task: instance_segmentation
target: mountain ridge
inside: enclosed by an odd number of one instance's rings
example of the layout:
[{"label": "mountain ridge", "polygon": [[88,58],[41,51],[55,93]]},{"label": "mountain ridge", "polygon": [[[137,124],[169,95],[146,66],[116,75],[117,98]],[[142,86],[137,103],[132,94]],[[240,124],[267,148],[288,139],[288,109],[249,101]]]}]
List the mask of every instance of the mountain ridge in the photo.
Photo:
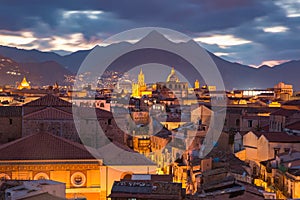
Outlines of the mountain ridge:
[{"label": "mountain ridge", "polygon": [[[217,66],[224,80],[227,89],[237,88],[241,89],[254,88],[269,88],[281,81],[294,85],[297,90],[300,90],[300,87],[297,74],[300,74],[300,67],[299,69],[300,61],[298,60],[293,60],[271,67],[267,66],[263,66],[256,68],[238,63],[234,63],[217,56],[206,50]],[[22,63],[39,63],[47,61],[54,61],[72,73],[76,73],[84,59],[91,51],[93,49],[87,50],[79,50],[64,56],[51,52],[45,52],[37,50],[25,50],[14,47],[0,46],[0,54]],[[156,31],[150,33],[137,42],[144,42],[154,40],[158,40],[162,42],[173,42]],[[194,41],[183,42],[177,44],[179,45],[185,45]],[[118,48],[119,43],[114,43],[112,48]],[[94,48],[108,48],[96,45]],[[188,75],[193,76],[193,73]],[[152,40],[148,39],[152,37]]]}]

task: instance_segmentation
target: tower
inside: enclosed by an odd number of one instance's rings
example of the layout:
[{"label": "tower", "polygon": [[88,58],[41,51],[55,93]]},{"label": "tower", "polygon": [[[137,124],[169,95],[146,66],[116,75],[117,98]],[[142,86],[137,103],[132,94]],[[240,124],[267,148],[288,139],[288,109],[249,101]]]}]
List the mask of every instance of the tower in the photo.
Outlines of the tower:
[{"label": "tower", "polygon": [[132,95],[130,96],[135,97],[140,97],[140,91],[139,84],[138,83],[134,83],[133,81],[132,86]]},{"label": "tower", "polygon": [[144,87],[145,86],[144,75],[142,71],[142,67],[140,70],[140,72],[138,76],[138,83],[140,87]]},{"label": "tower", "polygon": [[194,83],[194,89],[199,89],[200,88],[200,84],[198,80],[197,79]]}]

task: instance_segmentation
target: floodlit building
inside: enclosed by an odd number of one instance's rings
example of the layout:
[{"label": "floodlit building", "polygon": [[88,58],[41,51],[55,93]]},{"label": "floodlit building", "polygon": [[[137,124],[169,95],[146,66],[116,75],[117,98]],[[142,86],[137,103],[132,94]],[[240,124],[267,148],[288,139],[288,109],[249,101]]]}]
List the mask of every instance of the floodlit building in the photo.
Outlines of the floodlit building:
[{"label": "floodlit building", "polygon": [[[288,100],[291,98],[289,97],[293,95],[293,85],[286,84],[282,82],[279,82],[278,84],[274,86],[274,90],[276,95],[276,98],[280,98],[284,100]],[[289,96],[286,96],[287,95]]]},{"label": "floodlit building", "polygon": [[31,87],[29,83],[27,81],[25,75],[23,79],[21,82],[18,86],[17,89],[21,90],[24,89],[31,89]]},{"label": "floodlit building", "polygon": [[186,82],[181,82],[175,71],[174,66],[171,70],[171,71],[167,78],[166,82],[159,82],[156,84],[157,86],[156,88],[161,91],[164,90],[168,90],[168,96],[172,98],[178,97],[177,98],[187,97],[188,93],[188,83]]},{"label": "floodlit building", "polygon": [[79,198],[79,197],[96,200],[105,199],[110,193],[114,180],[119,180],[130,174],[137,173],[155,173],[156,169],[156,165],[142,155],[132,151],[120,144],[116,143],[110,143],[98,149],[93,148],[76,143],[61,137],[46,133],[39,133],[30,135],[0,146],[0,179],[15,180],[39,180],[43,179],[56,181],[65,183],[66,187],[65,192],[67,198]]}]

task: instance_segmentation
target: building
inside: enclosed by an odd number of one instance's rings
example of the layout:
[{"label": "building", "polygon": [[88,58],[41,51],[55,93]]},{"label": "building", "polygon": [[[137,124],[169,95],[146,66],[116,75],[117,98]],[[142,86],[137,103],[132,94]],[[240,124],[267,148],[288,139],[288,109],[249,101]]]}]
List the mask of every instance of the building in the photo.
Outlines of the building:
[{"label": "building", "polygon": [[139,98],[145,95],[150,96],[152,95],[152,91],[148,90],[147,91],[147,87],[144,80],[144,75],[142,69],[141,69],[139,74],[138,77],[138,82],[136,83],[133,82],[132,85],[132,95],[130,96],[134,97]]},{"label": "building", "polygon": [[156,172],[156,165],[144,156],[129,149],[118,143],[110,143],[98,149],[91,148],[52,134],[44,133],[39,133],[30,135],[0,146],[0,179],[21,180],[34,180],[47,179],[61,182],[66,184],[66,198],[84,197],[91,200],[104,199],[110,193],[114,180],[119,180],[134,173],[147,173],[152,174]]},{"label": "building", "polygon": [[20,106],[0,106],[0,144],[6,143],[12,141],[21,137],[22,135],[22,107]]},{"label": "building", "polygon": [[294,110],[284,109],[282,108],[278,110],[273,112],[270,114],[269,125],[269,131],[272,132],[282,132],[286,126],[300,120],[300,111],[298,110]]},{"label": "building", "polygon": [[200,83],[197,79],[194,83],[194,89],[200,89]]},{"label": "building", "polygon": [[283,199],[298,199],[300,196],[300,155],[300,151],[291,151],[278,154],[275,158],[265,161],[261,162],[260,169],[260,179],[256,179],[255,182],[258,185],[264,187],[265,190],[272,190],[276,193],[278,198]]},{"label": "building", "polygon": [[8,200],[10,199],[15,200],[20,199],[24,200],[25,199],[41,199],[46,198],[50,200],[61,200],[65,199],[66,194],[65,193],[65,183],[44,179],[39,179],[41,180],[4,180],[0,181],[1,188],[0,190],[3,188],[4,191],[0,191],[0,193],[5,194],[1,197],[0,195],[1,200],[3,197]]},{"label": "building", "polygon": [[180,82],[180,80],[177,75],[175,70],[174,67],[171,70],[171,71],[167,78],[166,82],[160,82],[156,83],[156,89],[160,91],[167,90],[165,96],[173,98],[177,98],[179,99],[183,97],[187,97],[188,95],[188,83],[186,82]]},{"label": "building", "polygon": [[244,149],[236,153],[236,154],[240,159],[249,163],[251,169],[251,173],[254,177],[258,175],[260,162],[268,160],[275,158],[278,154],[291,151],[300,151],[300,136],[289,135],[283,132],[263,132],[251,131],[243,135],[243,145],[242,145]]},{"label": "building", "polygon": [[17,87],[18,90],[27,89],[31,89],[31,87],[29,83],[27,81],[25,75],[23,79],[21,82]]},{"label": "building", "polygon": [[291,85],[286,84],[282,82],[279,82],[278,84],[274,86],[274,90],[276,98],[279,98],[283,100],[290,100],[290,98],[293,94],[293,86]]},{"label": "building", "polygon": [[106,111],[98,108],[80,107],[73,106],[71,103],[51,94],[48,94],[38,99],[30,102],[23,106],[22,129],[22,136],[26,136],[32,134],[39,133],[44,131],[79,143],[84,142],[84,144],[96,147],[102,146],[105,141],[106,141],[101,134],[100,127],[108,138],[123,144],[126,143],[125,135],[123,131],[118,128],[111,112]]},{"label": "building", "polygon": [[100,199],[101,193],[105,196],[105,191],[100,186],[104,178],[101,179],[101,168],[104,162],[100,159],[96,159],[84,146],[57,136],[45,133],[38,134],[33,134],[0,146],[0,171],[1,177],[5,177],[5,179],[18,180],[34,180],[47,179],[65,183],[66,187],[66,198],[73,198],[77,195],[82,194],[87,198],[96,199]]},{"label": "building", "polygon": [[184,199],[184,195],[185,196],[180,183],[172,183],[172,177],[168,176],[141,174],[133,174],[131,179],[124,179],[120,181],[115,181],[112,188],[111,194],[109,197],[113,200],[143,199],[147,200],[148,199],[154,199],[161,200],[161,199],[168,200],[166,199],[179,200]]}]

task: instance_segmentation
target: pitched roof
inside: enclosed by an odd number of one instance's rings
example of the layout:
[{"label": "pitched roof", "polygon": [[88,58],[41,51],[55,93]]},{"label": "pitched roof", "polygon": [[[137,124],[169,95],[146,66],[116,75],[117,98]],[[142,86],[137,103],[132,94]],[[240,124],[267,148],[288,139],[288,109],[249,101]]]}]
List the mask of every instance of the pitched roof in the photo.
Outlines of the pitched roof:
[{"label": "pitched roof", "polygon": [[54,120],[62,119],[67,120],[65,119],[73,120],[73,116],[72,113],[66,112],[62,110],[52,107],[47,107],[47,108],[33,112],[24,116],[24,119],[37,119],[41,120],[39,119],[47,120],[45,119]]},{"label": "pitched roof", "polygon": [[69,160],[92,159],[96,158],[89,152],[85,146],[68,140],[51,134],[45,133],[35,134],[31,135],[18,139],[14,141],[0,146],[0,161],[9,160]]},{"label": "pitched roof", "polygon": [[294,130],[300,130],[300,121],[298,121],[293,123],[292,123],[286,126],[287,129]]},{"label": "pitched roof", "polygon": [[245,135],[249,133],[250,132],[251,132],[259,138],[263,133],[262,132],[254,131],[250,131],[245,134]]},{"label": "pitched roof", "polygon": [[295,110],[283,109],[282,109],[278,109],[278,110],[270,114],[273,115],[277,115],[284,116],[288,117],[300,111]]},{"label": "pitched roof", "polygon": [[300,136],[290,135],[286,134],[288,133],[280,132],[261,132],[262,136],[260,137],[264,136],[269,142],[286,143],[299,143],[300,145]]},{"label": "pitched roof", "polygon": [[30,102],[23,105],[24,107],[29,106],[63,106],[72,107],[72,103],[71,103],[60,98],[51,94],[48,94],[40,98]]},{"label": "pitched roof", "polygon": [[292,101],[288,101],[283,104],[285,105],[295,105],[300,106],[300,100],[290,100]]}]

